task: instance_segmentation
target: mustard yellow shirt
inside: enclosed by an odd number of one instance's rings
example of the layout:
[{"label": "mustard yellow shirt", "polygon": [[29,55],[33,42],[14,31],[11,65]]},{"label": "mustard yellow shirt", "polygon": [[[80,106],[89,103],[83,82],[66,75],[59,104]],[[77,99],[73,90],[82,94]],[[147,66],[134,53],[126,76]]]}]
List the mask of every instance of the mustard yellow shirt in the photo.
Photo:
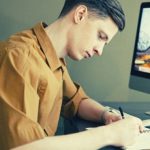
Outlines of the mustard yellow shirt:
[{"label": "mustard yellow shirt", "polygon": [[[0,43],[0,149],[3,150],[18,146],[35,140],[43,138],[48,135],[49,136],[53,136],[56,130],[61,110],[66,117],[70,117],[74,116],[77,112],[79,104],[82,100],[87,98],[87,96],[79,85],[74,83],[71,79],[68,73],[65,62],[64,60],[58,58],[50,40],[45,32],[43,23],[38,23],[35,27],[13,35],[5,41]],[[64,102],[63,97],[67,97]]]}]

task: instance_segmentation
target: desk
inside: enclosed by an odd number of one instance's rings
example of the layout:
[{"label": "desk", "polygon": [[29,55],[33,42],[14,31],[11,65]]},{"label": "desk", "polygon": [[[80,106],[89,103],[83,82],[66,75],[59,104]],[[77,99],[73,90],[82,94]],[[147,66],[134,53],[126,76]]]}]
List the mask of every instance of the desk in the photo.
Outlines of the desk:
[{"label": "desk", "polygon": [[[116,109],[118,109],[119,106],[121,106],[126,113],[136,116],[142,119],[142,120],[146,119],[150,119],[150,116],[145,114],[144,113],[144,112],[149,111],[150,111],[150,102],[102,102],[100,103],[104,105],[104,106],[108,106],[112,107]],[[83,120],[78,118],[74,118],[73,121],[73,123],[76,128],[76,130],[77,132],[84,131],[86,127],[94,127],[98,126],[98,124]],[[119,150],[119,148],[111,147],[107,147],[100,149],[103,150],[114,150],[118,149]]]}]

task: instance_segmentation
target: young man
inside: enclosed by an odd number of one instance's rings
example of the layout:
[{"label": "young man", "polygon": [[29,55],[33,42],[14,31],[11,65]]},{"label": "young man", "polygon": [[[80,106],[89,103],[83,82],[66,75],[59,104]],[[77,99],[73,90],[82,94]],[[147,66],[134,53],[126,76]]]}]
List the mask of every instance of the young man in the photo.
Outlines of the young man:
[{"label": "young man", "polygon": [[[80,86],[72,81],[68,73],[64,59],[65,55],[75,60],[80,60],[88,58],[94,55],[102,55],[103,47],[110,42],[119,30],[123,30],[125,23],[124,14],[120,5],[116,0],[66,0],[62,11],[59,18],[54,22],[48,26],[41,22],[31,29],[13,35],[7,40],[0,43],[0,127],[0,149],[6,150],[15,147],[32,142],[32,143],[21,148],[29,149],[30,145],[34,149],[97,149],[106,145],[124,146],[130,144],[142,129],[142,124],[139,118],[129,118],[121,119],[120,116],[107,111],[104,106],[96,102],[86,95]],[[56,136],[54,137],[56,131],[61,110],[64,116],[70,118],[76,115],[84,119],[98,122],[102,122],[107,125],[87,131],[70,135]],[[32,141],[42,139],[36,142]]]}]

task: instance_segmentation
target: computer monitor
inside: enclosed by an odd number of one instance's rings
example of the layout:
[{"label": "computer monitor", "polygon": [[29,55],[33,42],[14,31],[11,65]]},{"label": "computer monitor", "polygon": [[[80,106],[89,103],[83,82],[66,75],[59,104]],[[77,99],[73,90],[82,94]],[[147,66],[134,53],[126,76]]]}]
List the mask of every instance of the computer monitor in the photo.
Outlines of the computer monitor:
[{"label": "computer monitor", "polygon": [[141,6],[139,16],[137,29],[135,43],[133,56],[132,60],[131,75],[130,73],[129,87],[133,89],[148,93],[150,93],[150,2],[145,2],[141,4]]}]

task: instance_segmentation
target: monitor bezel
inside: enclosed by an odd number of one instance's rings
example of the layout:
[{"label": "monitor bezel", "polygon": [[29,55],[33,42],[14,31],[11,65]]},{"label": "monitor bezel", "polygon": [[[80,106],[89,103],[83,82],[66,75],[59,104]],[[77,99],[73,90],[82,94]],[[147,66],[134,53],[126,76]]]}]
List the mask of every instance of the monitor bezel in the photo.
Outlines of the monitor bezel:
[{"label": "monitor bezel", "polygon": [[142,15],[144,7],[145,8],[150,8],[150,2],[145,2],[141,4],[140,11],[139,15],[137,28],[135,41],[134,50],[133,56],[132,59],[131,76],[132,75],[145,78],[150,78],[150,73],[143,72],[136,70],[135,69],[135,64],[134,64],[136,56],[137,48],[137,43],[139,38],[139,34],[141,23]]}]

